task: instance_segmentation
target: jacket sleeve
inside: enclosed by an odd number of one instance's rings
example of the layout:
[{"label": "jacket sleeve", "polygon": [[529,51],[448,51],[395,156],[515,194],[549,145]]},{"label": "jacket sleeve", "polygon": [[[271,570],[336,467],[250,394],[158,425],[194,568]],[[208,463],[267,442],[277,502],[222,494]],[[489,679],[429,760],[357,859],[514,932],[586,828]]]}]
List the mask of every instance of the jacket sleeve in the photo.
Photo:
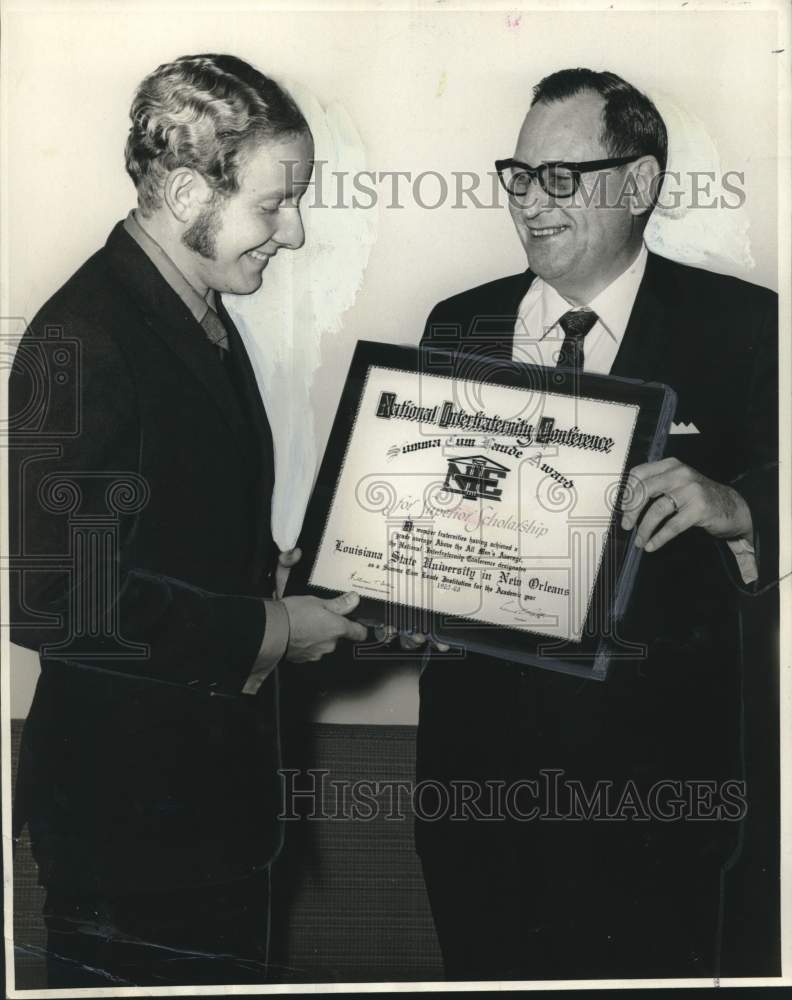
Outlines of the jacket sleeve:
[{"label": "jacket sleeve", "polygon": [[258,654],[266,626],[265,602],[255,597],[217,594],[158,572],[156,566],[138,564],[135,540],[150,484],[140,475],[140,425],[135,384],[114,338],[82,318],[61,312],[57,326],[38,318],[19,343],[9,380],[9,496],[11,575],[11,640],[40,653],[44,662],[65,661],[91,671],[109,671],[156,682],[202,688],[218,693],[240,694]]},{"label": "jacket sleeve", "polygon": [[756,318],[756,334],[751,344],[745,374],[745,403],[741,408],[743,416],[740,431],[736,436],[734,457],[736,474],[729,482],[745,500],[751,512],[759,578],[751,584],[744,584],[736,567],[734,556],[724,548],[724,559],[734,582],[745,594],[755,595],[777,584],[779,574],[778,437],[778,318],[776,297],[768,294],[763,300],[766,305]]}]

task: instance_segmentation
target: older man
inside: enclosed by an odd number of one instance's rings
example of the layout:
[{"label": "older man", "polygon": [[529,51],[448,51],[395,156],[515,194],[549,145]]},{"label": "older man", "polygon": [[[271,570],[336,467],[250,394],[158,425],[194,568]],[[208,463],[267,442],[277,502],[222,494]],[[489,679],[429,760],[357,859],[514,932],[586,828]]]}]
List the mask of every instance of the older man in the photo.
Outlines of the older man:
[{"label": "older man", "polygon": [[[472,352],[668,384],[679,395],[674,429],[663,460],[635,468],[639,499],[620,524],[645,551],[623,640],[644,654],[616,660],[605,684],[470,654],[462,661],[433,657],[422,676],[418,777],[446,783],[471,782],[481,790],[480,811],[417,824],[416,836],[449,979],[716,976],[728,889],[725,874],[738,858],[745,804],[728,803],[744,776],[743,687],[746,672],[763,668],[743,646],[739,601],[774,580],[777,571],[776,296],[736,279],[681,265],[648,252],[642,238],[666,163],[666,128],[652,101],[612,73],[575,69],[554,73],[537,85],[512,158],[496,163],[531,270],[466,291],[439,304],[429,317],[423,343],[448,344],[453,330],[458,358]],[[528,781],[537,793],[503,811],[487,794]]]},{"label": "older man", "polygon": [[267,264],[278,251],[299,249],[304,239],[300,203],[313,171],[313,143],[307,124],[293,101],[278,85],[235,56],[203,54],[162,65],[142,82],[133,101],[125,162],[137,189],[138,207],[113,229],[108,240],[42,308],[20,344],[11,379],[13,465],[11,479],[12,551],[21,555],[14,588],[14,641],[40,652],[42,672],[23,737],[15,818],[17,830],[27,821],[46,897],[50,986],[260,982],[267,977],[268,871],[280,842],[275,664],[282,660],[317,660],[343,636],[362,639],[366,630],[345,618],[358,601],[353,593],[325,603],[308,596],[275,598],[277,553],[269,524],[274,471],[270,429],[245,348],[222,303],[221,293],[249,294],[259,289]]}]

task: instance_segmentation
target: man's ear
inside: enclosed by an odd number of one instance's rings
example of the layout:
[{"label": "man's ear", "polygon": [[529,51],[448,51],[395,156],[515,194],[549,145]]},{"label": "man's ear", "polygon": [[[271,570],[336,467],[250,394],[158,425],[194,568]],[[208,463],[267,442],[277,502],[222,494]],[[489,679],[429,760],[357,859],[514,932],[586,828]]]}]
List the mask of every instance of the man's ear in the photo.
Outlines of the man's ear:
[{"label": "man's ear", "polygon": [[186,167],[180,167],[171,171],[166,178],[163,195],[164,202],[173,216],[184,225],[188,225],[192,223],[202,208],[211,197],[211,191],[205,179],[193,169]]},{"label": "man's ear", "polygon": [[628,203],[632,216],[638,216],[643,215],[651,211],[657,199],[662,178],[658,160],[653,156],[648,155],[640,158],[629,166],[630,178]]}]

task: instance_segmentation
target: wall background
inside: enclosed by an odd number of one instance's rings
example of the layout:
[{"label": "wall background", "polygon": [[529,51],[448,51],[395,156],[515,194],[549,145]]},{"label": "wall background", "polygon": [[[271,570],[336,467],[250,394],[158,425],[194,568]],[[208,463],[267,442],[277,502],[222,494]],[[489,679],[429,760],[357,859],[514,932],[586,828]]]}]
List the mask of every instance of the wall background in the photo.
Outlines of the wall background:
[{"label": "wall background", "polygon": [[[400,11],[369,3],[365,9],[276,9],[276,5],[112,3],[5,4],[2,45],[4,114],[2,316],[30,318],[38,307],[106,238],[111,226],[134,205],[134,190],[122,167],[128,108],[136,83],[159,63],[189,52],[230,51],[279,79],[300,81],[299,96],[315,98],[333,124],[325,147],[334,163],[356,162],[377,171],[487,172],[496,157],[510,155],[534,82],[555,69],[577,65],[614,70],[662,102],[669,100],[687,117],[704,122],[723,170],[743,171],[746,200],[741,214],[713,211],[691,213],[685,230],[667,228],[680,245],[719,242],[737,249],[719,268],[777,289],[777,92],[780,67],[789,72],[777,11],[749,5],[719,11],[702,4],[634,10],[613,3],[574,9],[516,11],[494,2],[477,11],[473,5],[415,4]],[[316,274],[347,289],[335,302],[333,322],[313,326],[302,354],[293,351],[281,325],[266,322],[252,332],[262,359],[279,352],[299,394],[311,400],[300,427],[285,419],[279,445],[278,483],[284,483],[303,439],[300,503],[306,500],[310,473],[322,451],[353,346],[359,338],[415,345],[431,305],[448,294],[526,266],[505,208],[423,208],[400,186],[402,208],[389,208],[390,184],[384,184],[377,207],[334,248],[332,209],[308,209],[307,230],[323,236],[310,250],[271,265],[256,299],[265,317],[268,297],[282,297]],[[335,683],[328,669],[315,717],[324,722],[412,723],[417,717],[417,670],[411,665],[374,672],[363,684]],[[12,716],[26,715],[38,668],[31,653],[12,650]],[[694,149],[693,162],[713,154],[704,138]],[[437,189],[429,180],[421,189],[426,202],[436,199]],[[354,287],[349,285],[349,254],[357,269]],[[292,529],[283,521],[283,545]]]}]

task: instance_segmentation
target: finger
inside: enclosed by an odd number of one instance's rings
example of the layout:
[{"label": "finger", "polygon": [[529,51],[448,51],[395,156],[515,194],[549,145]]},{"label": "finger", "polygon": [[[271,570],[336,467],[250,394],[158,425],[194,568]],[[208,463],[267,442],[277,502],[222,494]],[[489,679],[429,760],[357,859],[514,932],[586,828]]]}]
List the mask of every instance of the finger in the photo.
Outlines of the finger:
[{"label": "finger", "polygon": [[665,494],[656,499],[647,510],[635,536],[634,543],[637,548],[644,548],[662,522],[666,519],[677,515],[681,505],[678,501],[674,502],[669,495]]},{"label": "finger", "polygon": [[656,497],[672,488],[665,479],[669,474],[673,474],[674,469],[679,463],[674,459],[674,466],[667,466],[667,461],[648,463],[634,467],[629,474],[625,499],[623,503],[623,515],[621,524],[623,529],[630,530],[637,522],[647,505]]},{"label": "finger", "polygon": [[436,641],[434,641],[433,644],[436,650],[443,653],[450,651],[450,645]]},{"label": "finger", "polygon": [[311,652],[301,652],[292,654],[286,656],[287,661],[290,662],[299,664],[312,662],[316,662],[322,657],[315,651],[316,647],[312,647]]},{"label": "finger", "polygon": [[325,609],[339,615],[347,615],[356,608],[359,602],[360,598],[358,594],[354,592],[348,592],[335,598],[325,601],[323,605]]},{"label": "finger", "polygon": [[621,526],[624,530],[631,530],[640,518],[646,507],[650,504],[657,494],[649,490],[646,483],[635,481],[632,486],[629,503],[625,507],[622,517]]},{"label": "finger", "polygon": [[364,626],[357,622],[342,618],[343,630],[339,636],[357,642],[362,642],[367,640],[369,636],[368,629]]},{"label": "finger", "polygon": [[652,552],[660,548],[675,537],[696,524],[697,518],[694,510],[689,507],[665,523],[645,545],[645,551]]},{"label": "finger", "polygon": [[674,460],[676,464],[671,468],[633,483],[634,497],[622,519],[622,528],[629,531],[638,521],[642,512],[652,500],[677,491],[689,482],[692,470]]},{"label": "finger", "polygon": [[633,467],[630,471],[630,475],[642,481],[643,481],[655,475],[665,473],[682,464],[676,457],[669,457],[661,460],[645,463],[641,463]]},{"label": "finger", "polygon": [[678,512],[664,524],[646,541],[644,546],[645,550],[650,552],[655,551],[682,532],[701,523],[703,511],[698,484],[694,482],[676,491],[673,495],[678,507]]},{"label": "finger", "polygon": [[400,634],[400,644],[403,649],[408,650],[416,650],[420,648],[425,644],[427,637],[423,633],[415,632],[405,632]]},{"label": "finger", "polygon": [[626,485],[621,502],[621,527],[626,530],[630,529],[637,520],[641,511],[650,498],[644,484],[631,473]]},{"label": "finger", "polygon": [[394,626],[382,624],[375,626],[374,633],[376,641],[386,645],[391,643],[397,634],[397,630]]},{"label": "finger", "polygon": [[280,552],[278,559],[280,566],[290,568],[295,565],[300,559],[302,554],[300,548],[292,548],[294,549]]}]

